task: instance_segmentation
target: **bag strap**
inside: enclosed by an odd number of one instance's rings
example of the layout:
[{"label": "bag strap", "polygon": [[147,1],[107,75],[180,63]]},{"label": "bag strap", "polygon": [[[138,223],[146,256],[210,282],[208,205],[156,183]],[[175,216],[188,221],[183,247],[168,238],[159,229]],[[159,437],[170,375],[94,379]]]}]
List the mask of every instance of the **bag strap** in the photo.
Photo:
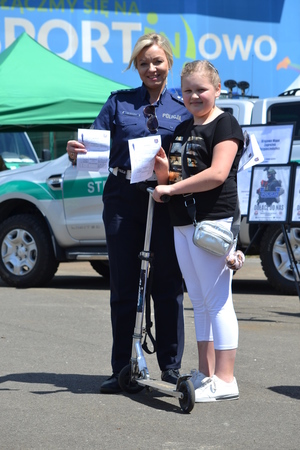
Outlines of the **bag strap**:
[{"label": "bag strap", "polygon": [[[183,142],[181,148],[181,157],[182,175],[182,179],[186,179],[186,178],[190,177],[190,175],[188,167],[185,159],[184,158],[184,154],[185,150],[191,130],[194,124],[194,119],[191,119],[191,120],[187,127],[183,136]],[[193,194],[189,194],[187,195],[191,195]]]},{"label": "bag strap", "polygon": [[[181,149],[181,155],[182,175],[182,179],[185,179],[191,176],[189,172],[188,167],[184,158],[184,154],[190,131],[193,125],[193,119],[188,126],[184,135],[183,139],[183,143]],[[192,192],[188,194],[182,194],[185,199],[184,203],[187,209],[188,213],[192,220],[194,225],[196,224],[196,202]],[[231,226],[231,231],[235,239],[237,237],[240,229],[241,217],[239,199],[237,196],[237,201],[235,210]]]},{"label": "bag strap", "polygon": [[241,216],[239,198],[237,194],[237,201],[235,210],[232,223],[231,226],[231,230],[235,239],[238,235],[240,230]]},{"label": "bag strap", "polygon": [[[152,265],[149,271],[148,282],[146,287],[145,302],[145,331],[144,340],[142,344],[143,350],[148,354],[154,354],[157,350],[157,346],[156,341],[151,331],[153,324],[151,317],[151,289],[153,284],[153,280],[154,266],[152,258],[151,257]],[[150,340],[152,345],[152,350],[148,347],[147,340],[147,336]]]},{"label": "bag strap", "polygon": [[[240,228],[241,216],[239,202],[239,198],[237,198],[237,201],[236,206],[231,225],[231,231],[233,235],[235,239],[238,235]],[[196,204],[195,199],[192,194],[185,194],[187,195],[183,195],[186,199],[184,203],[187,209],[187,211],[192,220],[194,225],[196,224]]]}]

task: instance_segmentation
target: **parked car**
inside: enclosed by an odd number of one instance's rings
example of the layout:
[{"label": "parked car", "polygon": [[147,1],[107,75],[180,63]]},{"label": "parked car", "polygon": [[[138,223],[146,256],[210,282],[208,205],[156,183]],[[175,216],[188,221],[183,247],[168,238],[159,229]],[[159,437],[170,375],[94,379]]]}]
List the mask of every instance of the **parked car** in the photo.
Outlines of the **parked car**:
[{"label": "parked car", "polygon": [[[242,218],[241,228],[239,236],[239,247],[250,254],[259,254],[263,270],[270,284],[278,291],[285,294],[296,294],[297,292],[294,274],[286,247],[281,225],[247,223],[247,219],[244,215]],[[294,123],[294,136],[291,156],[291,160],[300,164],[300,97],[296,95],[300,92],[299,90],[291,93],[286,93],[277,97],[264,99],[252,98],[224,98],[217,101],[217,105],[224,110],[231,112],[237,119],[241,125],[283,124],[290,123]],[[288,235],[297,265],[300,271],[300,228],[292,226],[288,232]]]}]

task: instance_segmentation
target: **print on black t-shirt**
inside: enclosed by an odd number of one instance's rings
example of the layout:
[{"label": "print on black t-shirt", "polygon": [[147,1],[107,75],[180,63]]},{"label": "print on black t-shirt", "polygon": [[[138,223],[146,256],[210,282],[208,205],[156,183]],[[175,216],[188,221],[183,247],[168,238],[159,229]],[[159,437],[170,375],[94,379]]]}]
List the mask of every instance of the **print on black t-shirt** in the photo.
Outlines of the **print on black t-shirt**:
[{"label": "print on black t-shirt", "polygon": [[[185,153],[183,157],[186,158],[186,165],[189,170],[189,175],[193,175],[201,170],[199,167],[199,157],[203,157],[206,152],[206,148],[205,143],[202,137],[198,136],[190,136],[186,144]],[[182,180],[182,142],[183,138],[180,136],[178,136],[173,144],[172,144],[169,155],[169,165],[170,169],[169,174],[169,180],[171,184]]]},{"label": "print on black t-shirt", "polygon": [[[181,153],[182,143],[180,138],[179,136],[179,140],[178,137],[175,142],[172,145],[169,154],[169,180],[170,184],[176,183],[182,179],[182,170]],[[178,139],[180,142],[176,141]]]}]

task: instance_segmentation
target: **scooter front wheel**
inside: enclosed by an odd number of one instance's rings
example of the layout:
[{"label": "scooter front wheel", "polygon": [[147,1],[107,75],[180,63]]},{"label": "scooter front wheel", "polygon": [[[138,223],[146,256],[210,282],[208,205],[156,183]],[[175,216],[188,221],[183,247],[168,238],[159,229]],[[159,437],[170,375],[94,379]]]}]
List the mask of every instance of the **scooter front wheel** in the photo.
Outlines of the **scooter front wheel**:
[{"label": "scooter front wheel", "polygon": [[139,385],[135,380],[132,380],[131,375],[131,365],[129,364],[123,368],[120,373],[118,379],[119,384],[122,390],[128,393],[133,394],[137,393],[143,390],[144,386]]},{"label": "scooter front wheel", "polygon": [[179,386],[178,390],[183,393],[183,398],[179,399],[180,406],[182,411],[185,413],[190,413],[194,407],[195,403],[195,392],[194,387],[191,381],[190,380],[186,380],[182,382],[181,382]]}]

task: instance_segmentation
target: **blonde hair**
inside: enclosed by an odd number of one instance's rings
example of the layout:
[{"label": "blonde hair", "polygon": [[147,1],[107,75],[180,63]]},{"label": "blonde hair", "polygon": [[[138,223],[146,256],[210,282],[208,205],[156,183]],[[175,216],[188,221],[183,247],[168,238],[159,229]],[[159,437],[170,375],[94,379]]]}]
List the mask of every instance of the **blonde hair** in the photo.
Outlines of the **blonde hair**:
[{"label": "blonde hair", "polygon": [[182,70],[181,75],[181,82],[184,77],[196,72],[203,73],[209,78],[209,80],[216,90],[217,89],[221,83],[220,77],[218,71],[209,61],[205,60],[197,60],[192,62],[186,63]]},{"label": "blonde hair", "polygon": [[169,69],[171,69],[173,65],[173,55],[171,47],[167,39],[161,35],[154,33],[149,33],[151,34],[146,34],[140,37],[137,41],[135,45],[127,67],[126,67],[125,71],[129,69],[133,64],[136,70],[137,68],[137,56],[145,47],[149,47],[153,45],[157,45],[163,49],[166,55],[167,61],[168,61]]}]

